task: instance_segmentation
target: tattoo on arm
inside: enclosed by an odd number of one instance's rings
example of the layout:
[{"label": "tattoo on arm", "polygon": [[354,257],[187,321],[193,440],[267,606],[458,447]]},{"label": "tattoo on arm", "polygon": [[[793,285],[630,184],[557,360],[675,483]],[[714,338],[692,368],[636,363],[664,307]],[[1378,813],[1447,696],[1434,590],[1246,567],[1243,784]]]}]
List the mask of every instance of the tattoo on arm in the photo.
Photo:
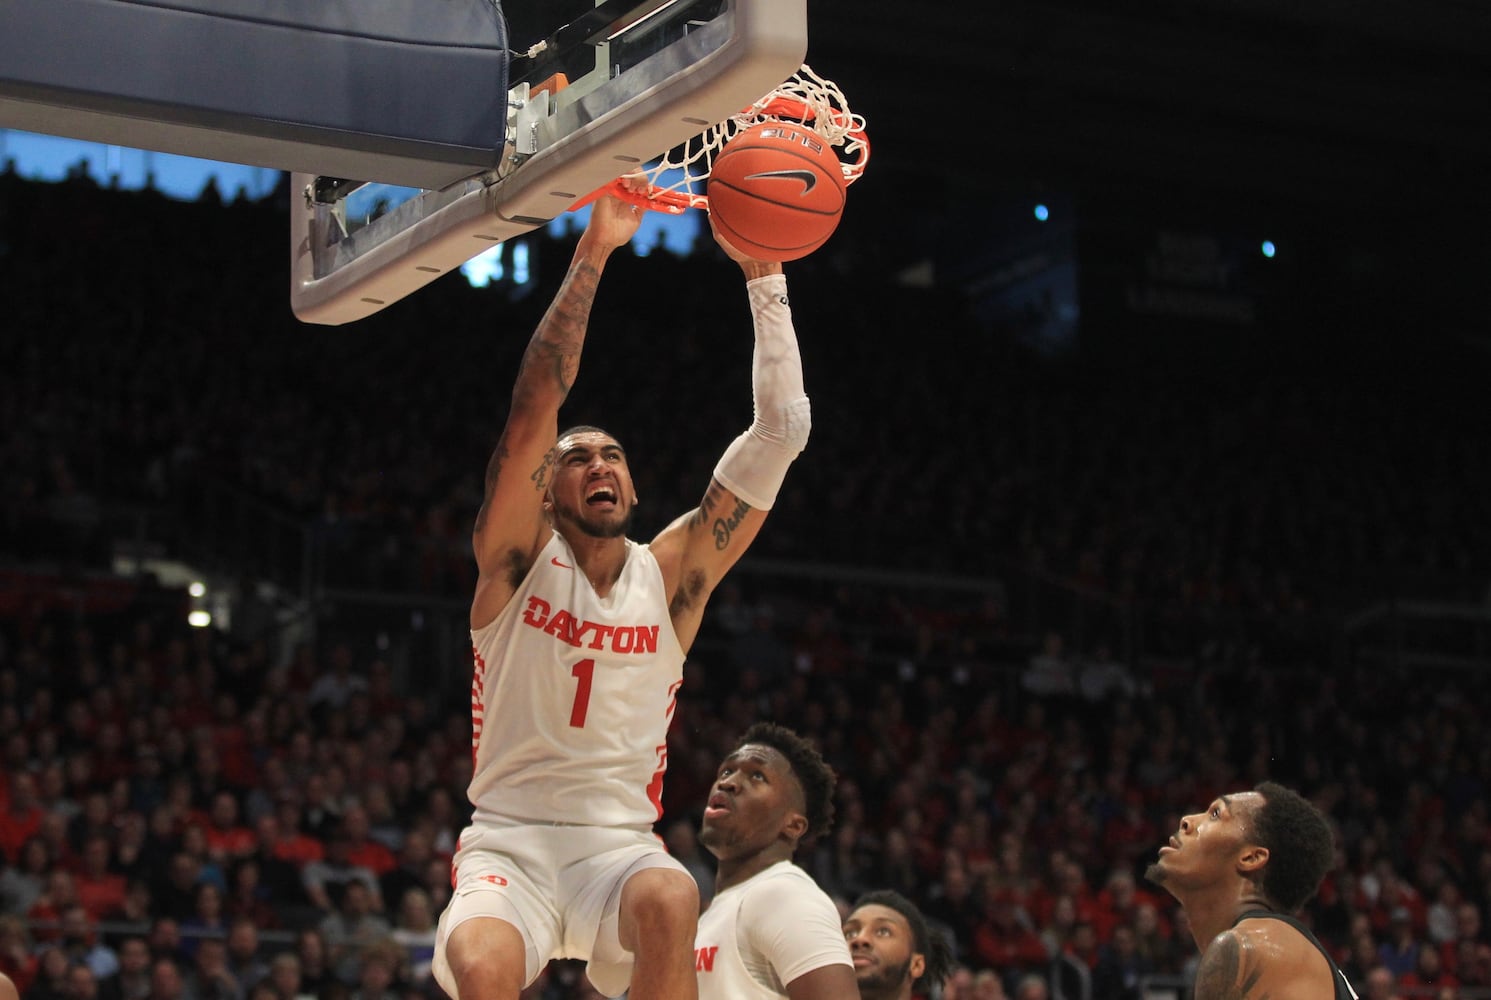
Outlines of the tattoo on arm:
[{"label": "tattoo on arm", "polygon": [[551,448],[545,455],[540,465],[535,469],[530,478],[535,490],[541,493],[545,491],[549,482],[553,466],[557,458],[557,448]]},{"label": "tattoo on arm", "polygon": [[519,370],[518,383],[520,390],[527,380],[549,377],[563,401],[573,385],[598,284],[599,272],[592,266],[583,263],[570,272],[562,289],[544,316],[525,351]]},{"label": "tattoo on arm", "polygon": [[[562,289],[544,316],[524,352],[514,390],[514,406],[521,406],[540,390],[556,390],[561,404],[567,396],[577,373],[587,325],[600,275],[594,266],[583,262],[571,270]],[[483,503],[476,518],[475,531],[482,531],[487,521],[496,483],[509,456],[505,443],[500,441],[487,466]],[[549,484],[556,453],[551,448],[529,478],[536,492],[542,493]]]},{"label": "tattoo on arm", "polygon": [[727,491],[716,480],[712,480],[699,506],[693,513],[689,521],[690,527],[699,527],[709,523],[717,550],[724,550],[729,544],[734,532],[751,509],[745,501],[737,499],[735,507],[727,514],[716,514],[723,509]]},{"label": "tattoo on arm", "polygon": [[1233,931],[1227,931],[1216,938],[1206,950],[1198,967],[1194,993],[1195,1000],[1269,1000],[1269,992],[1257,989],[1263,974],[1262,962]]},{"label": "tattoo on arm", "polygon": [[717,550],[723,550],[729,545],[733,533],[751,509],[745,501],[738,499],[734,510],[724,517],[716,518],[712,528]]},{"label": "tattoo on arm", "polygon": [[722,501],[724,489],[719,483],[712,479],[699,506],[694,512],[690,522],[692,526],[700,526],[707,522]]},{"label": "tattoo on arm", "polygon": [[503,443],[499,442],[489,460],[485,477],[483,501],[477,515],[475,526],[475,531],[479,532],[483,530],[487,519],[493,493],[503,465],[507,457],[507,452]]}]

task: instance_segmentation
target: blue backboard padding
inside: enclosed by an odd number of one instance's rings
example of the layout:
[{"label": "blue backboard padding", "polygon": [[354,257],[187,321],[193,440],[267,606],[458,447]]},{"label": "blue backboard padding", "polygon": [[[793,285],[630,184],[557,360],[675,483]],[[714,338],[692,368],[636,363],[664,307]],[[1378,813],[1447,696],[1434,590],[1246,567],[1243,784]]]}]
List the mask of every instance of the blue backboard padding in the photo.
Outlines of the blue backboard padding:
[{"label": "blue backboard padding", "polygon": [[[495,165],[504,141],[508,63],[506,30],[499,6],[490,0],[265,0],[2,0],[4,30],[0,32],[0,125],[224,160],[434,188]],[[344,169],[366,164],[363,174]]]}]

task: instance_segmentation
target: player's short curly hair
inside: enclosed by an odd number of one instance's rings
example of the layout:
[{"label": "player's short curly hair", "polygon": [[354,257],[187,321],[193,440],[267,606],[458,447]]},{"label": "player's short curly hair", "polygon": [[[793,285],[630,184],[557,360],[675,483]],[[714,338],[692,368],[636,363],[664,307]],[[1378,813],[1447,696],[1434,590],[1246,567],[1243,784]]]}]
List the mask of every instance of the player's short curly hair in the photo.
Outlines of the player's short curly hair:
[{"label": "player's short curly hair", "polygon": [[1254,789],[1265,799],[1252,818],[1253,840],[1269,850],[1269,859],[1262,872],[1260,888],[1267,899],[1283,912],[1293,913],[1299,910],[1315,893],[1334,860],[1335,852],[1334,836],[1330,824],[1320,810],[1298,793],[1274,782],[1263,782]]},{"label": "player's short curly hair", "polygon": [[946,936],[940,931],[929,927],[923,914],[908,898],[893,890],[874,890],[861,895],[853,904],[853,911],[868,905],[879,905],[895,910],[905,918],[911,930],[913,952],[923,954],[925,964],[924,973],[913,982],[913,986],[941,985],[952,972],[955,962],[951,946]]},{"label": "player's short curly hair", "polygon": [[812,743],[792,730],[774,723],[758,722],[750,727],[743,735],[737,745],[756,744],[773,748],[786,759],[803,792],[805,816],[809,827],[799,843],[809,843],[831,829],[834,816],[833,798],[836,782],[835,774]]},{"label": "player's short curly hair", "polygon": [[565,429],[555,439],[556,443],[576,434],[587,433],[599,433],[611,438],[619,443],[619,439],[612,433],[598,426],[585,424],[578,424]]}]

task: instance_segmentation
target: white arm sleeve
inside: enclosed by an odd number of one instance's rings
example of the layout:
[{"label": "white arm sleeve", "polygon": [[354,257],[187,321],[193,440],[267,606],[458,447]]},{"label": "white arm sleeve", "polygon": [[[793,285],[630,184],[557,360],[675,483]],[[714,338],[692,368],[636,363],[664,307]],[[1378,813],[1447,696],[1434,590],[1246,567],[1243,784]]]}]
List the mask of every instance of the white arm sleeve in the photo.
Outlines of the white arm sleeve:
[{"label": "white arm sleeve", "polygon": [[790,465],[806,444],[811,424],[809,400],[804,391],[801,358],[791,318],[785,276],[774,274],[748,281],[747,287],[755,328],[752,379],[755,416],[752,425],[729,446],[716,467],[714,477],[730,491],[758,510],[770,510]]},{"label": "white arm sleeve", "polygon": [[737,926],[740,934],[746,938],[749,946],[740,948],[749,968],[752,953],[764,959],[783,988],[807,972],[830,965],[854,966],[833,901],[804,873],[800,878],[777,876],[752,889],[742,903]]}]

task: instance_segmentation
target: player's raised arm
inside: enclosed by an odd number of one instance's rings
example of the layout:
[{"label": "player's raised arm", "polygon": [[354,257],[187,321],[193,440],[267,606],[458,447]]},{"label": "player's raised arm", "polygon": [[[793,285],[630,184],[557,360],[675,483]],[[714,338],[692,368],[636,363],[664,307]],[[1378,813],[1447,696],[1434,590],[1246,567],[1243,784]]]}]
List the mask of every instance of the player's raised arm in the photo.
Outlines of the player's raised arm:
[{"label": "player's raised arm", "polygon": [[591,220],[579,241],[561,288],[540,322],[525,351],[515,383],[508,418],[486,470],[483,500],[472,531],[479,576],[471,611],[471,627],[482,628],[502,610],[548,537],[543,501],[551,473],[558,428],[558,412],[575,380],[598,281],[611,252],[631,240],[640,222],[641,210],[616,197],[604,196],[593,203]]},{"label": "player's raised arm", "polygon": [[754,540],[784,481],[789,466],[805,446],[810,428],[810,407],[781,264],[750,259],[716,236],[717,240],[745,274],[755,333],[752,372],[754,415],[753,424],[730,445],[718,463],[700,505],[673,522],[653,543],[669,592],[675,630],[686,649],[691,644],[709,594]]}]

